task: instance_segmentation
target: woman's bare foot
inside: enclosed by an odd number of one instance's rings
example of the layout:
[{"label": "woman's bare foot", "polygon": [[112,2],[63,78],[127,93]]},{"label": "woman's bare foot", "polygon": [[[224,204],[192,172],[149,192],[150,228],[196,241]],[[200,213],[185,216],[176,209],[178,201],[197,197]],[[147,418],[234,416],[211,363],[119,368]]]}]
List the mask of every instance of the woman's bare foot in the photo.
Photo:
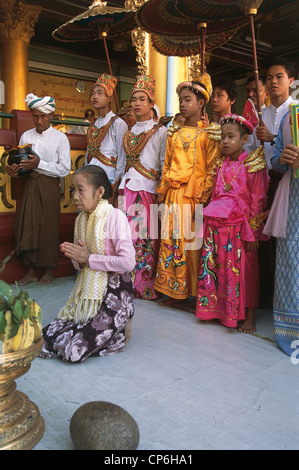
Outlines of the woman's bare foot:
[{"label": "woman's bare foot", "polygon": [[255,319],[255,309],[253,308],[246,308],[245,320],[242,324],[238,329],[239,332],[248,333],[252,333],[256,332]]},{"label": "woman's bare foot", "polygon": [[22,286],[32,282],[36,282],[38,279],[38,278],[34,270],[35,269],[29,268],[27,272],[23,278],[22,278],[17,282],[18,286]]},{"label": "woman's bare foot", "polygon": [[40,285],[46,285],[51,284],[54,278],[53,270],[51,269],[46,269],[42,277],[38,280],[37,284]]}]

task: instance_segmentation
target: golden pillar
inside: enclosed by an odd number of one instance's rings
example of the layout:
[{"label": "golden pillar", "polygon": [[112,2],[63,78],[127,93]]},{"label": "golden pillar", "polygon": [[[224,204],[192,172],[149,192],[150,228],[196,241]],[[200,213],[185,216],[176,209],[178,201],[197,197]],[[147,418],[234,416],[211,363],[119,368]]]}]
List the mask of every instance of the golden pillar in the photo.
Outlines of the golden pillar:
[{"label": "golden pillar", "polygon": [[[160,110],[161,115],[165,115],[166,109],[167,88],[168,84],[167,69],[167,57],[158,53],[152,46],[150,35],[142,30],[141,28],[137,28],[132,33],[132,41],[137,53],[137,68],[139,74],[147,73],[154,77],[156,84],[156,103]],[[174,76],[172,81],[175,85],[172,91],[174,107],[178,102],[175,90],[177,84],[187,79],[188,73],[188,65],[186,59],[177,57],[173,60],[174,66],[171,72]],[[144,4],[146,0],[126,0],[125,7],[129,9],[136,10]]]},{"label": "golden pillar", "polygon": [[167,75],[167,57],[163,56],[155,51],[151,44],[150,35],[142,30],[141,28],[136,28],[132,33],[132,43],[136,50],[137,54],[137,66],[138,74],[149,74],[154,78],[156,83],[155,102],[160,109],[161,115],[165,115],[166,103]]},{"label": "golden pillar", "polygon": [[156,84],[155,101],[160,110],[161,115],[165,115],[166,107],[167,80],[167,57],[162,55],[155,51],[150,42],[150,36],[147,41],[148,47],[147,46],[148,66],[148,73],[155,78]]},{"label": "golden pillar", "polygon": [[28,51],[30,39],[34,34],[34,26],[40,14],[41,7],[20,2],[15,0],[0,0],[0,41],[1,63],[1,80],[4,84],[5,96],[5,102],[2,107],[2,112],[10,113],[12,109],[18,109],[23,110],[27,108],[24,101],[26,95],[29,91],[28,58]]}]

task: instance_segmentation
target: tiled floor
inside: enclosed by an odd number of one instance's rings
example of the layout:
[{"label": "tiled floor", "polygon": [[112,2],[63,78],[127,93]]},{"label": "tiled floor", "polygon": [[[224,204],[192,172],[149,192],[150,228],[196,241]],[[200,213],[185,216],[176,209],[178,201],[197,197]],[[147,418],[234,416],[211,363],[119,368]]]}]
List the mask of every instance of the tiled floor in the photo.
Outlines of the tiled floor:
[{"label": "tiled floor", "polygon": [[[193,315],[176,309],[161,307],[154,302],[137,300],[131,340],[122,354],[101,358],[92,358],[81,364],[70,364],[58,359],[50,360],[36,358],[27,374],[17,380],[17,389],[26,393],[39,408],[45,422],[45,433],[34,449],[43,450],[73,450],[69,430],[70,418],[83,403],[100,400],[112,402],[122,407],[132,415],[139,426],[140,436],[139,450],[288,449],[299,449],[298,434],[299,406],[298,396],[299,382],[299,365],[292,365],[290,358],[279,350],[273,341],[272,312],[258,310],[257,335],[247,335],[226,328],[215,322],[203,323],[196,320]],[[51,287],[32,284],[28,287],[31,298],[35,298],[43,308],[45,325],[54,318],[67,299],[75,278],[69,277],[55,280]]]}]

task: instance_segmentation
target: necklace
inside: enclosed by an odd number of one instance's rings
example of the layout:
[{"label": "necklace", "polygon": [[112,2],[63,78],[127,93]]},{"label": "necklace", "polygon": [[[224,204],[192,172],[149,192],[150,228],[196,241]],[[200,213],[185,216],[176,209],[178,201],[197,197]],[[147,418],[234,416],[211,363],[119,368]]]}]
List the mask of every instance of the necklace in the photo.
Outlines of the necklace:
[{"label": "necklace", "polygon": [[184,141],[181,134],[181,127],[178,131],[179,136],[183,146],[184,151],[187,152],[191,143],[195,140],[196,140],[198,135],[200,131],[199,127],[197,127],[197,131],[195,136],[189,141]]},{"label": "necklace", "polygon": [[233,182],[236,178],[238,174],[243,166],[243,162],[242,162],[235,174],[233,178],[230,183],[225,182],[222,171],[222,166],[220,167],[220,171],[221,179],[223,183],[224,187],[224,191],[227,192],[232,188],[232,184]]}]

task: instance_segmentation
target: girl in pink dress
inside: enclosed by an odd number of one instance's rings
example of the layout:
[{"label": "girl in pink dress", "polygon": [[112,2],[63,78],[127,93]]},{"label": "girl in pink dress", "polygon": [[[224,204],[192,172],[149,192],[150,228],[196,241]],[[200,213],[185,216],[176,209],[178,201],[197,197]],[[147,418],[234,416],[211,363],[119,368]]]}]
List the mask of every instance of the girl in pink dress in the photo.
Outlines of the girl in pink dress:
[{"label": "girl in pink dress", "polygon": [[243,146],[254,129],[251,123],[242,117],[234,114],[227,114],[220,120],[221,128],[222,157],[215,162],[215,177],[213,190],[210,203],[203,209],[204,219],[204,235],[201,268],[199,274],[196,311],[196,316],[201,320],[219,319],[223,325],[230,327],[237,327],[238,321],[244,320],[238,331],[249,333],[256,331],[255,324],[255,309],[258,305],[259,291],[259,270],[257,252],[259,240],[266,238],[262,233],[263,227],[263,221],[266,215],[263,211],[265,207],[268,187],[268,179],[267,168],[262,146],[248,155],[243,150]]}]

